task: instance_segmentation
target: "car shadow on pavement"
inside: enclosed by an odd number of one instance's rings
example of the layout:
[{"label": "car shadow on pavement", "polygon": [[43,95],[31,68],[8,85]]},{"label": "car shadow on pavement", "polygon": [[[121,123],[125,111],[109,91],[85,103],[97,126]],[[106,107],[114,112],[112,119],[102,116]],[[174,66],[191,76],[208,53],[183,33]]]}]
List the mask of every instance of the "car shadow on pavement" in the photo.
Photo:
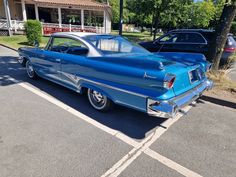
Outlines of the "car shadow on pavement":
[{"label": "car shadow on pavement", "polygon": [[227,107],[231,108],[236,109],[236,103],[235,103],[228,101],[212,97],[206,96],[205,95],[201,97],[202,100],[210,102],[216,104]]},{"label": "car shadow on pavement", "polygon": [[93,109],[90,105],[87,99],[86,95],[81,95],[64,87],[58,85],[44,79],[33,80],[29,79],[24,68],[20,64],[16,62],[17,57],[2,56],[4,57],[0,57],[0,86],[7,86],[15,83],[11,81],[10,77],[20,82],[27,82],[57,99],[61,101],[65,104],[90,117],[100,123],[106,126],[119,131],[132,138],[139,140],[141,140],[147,136],[153,129],[159,126],[162,127],[161,125],[166,119],[151,117],[144,113],[140,112],[124,107],[116,105],[113,110],[105,113],[99,112]]}]

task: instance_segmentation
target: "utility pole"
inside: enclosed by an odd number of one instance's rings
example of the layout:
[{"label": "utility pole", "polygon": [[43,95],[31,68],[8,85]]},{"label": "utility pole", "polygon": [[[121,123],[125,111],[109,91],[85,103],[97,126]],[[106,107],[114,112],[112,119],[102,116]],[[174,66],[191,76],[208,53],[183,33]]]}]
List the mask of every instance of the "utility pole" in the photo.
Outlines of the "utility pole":
[{"label": "utility pole", "polygon": [[123,21],[123,0],[120,0],[120,12],[119,25],[119,35],[122,35],[122,31]]}]

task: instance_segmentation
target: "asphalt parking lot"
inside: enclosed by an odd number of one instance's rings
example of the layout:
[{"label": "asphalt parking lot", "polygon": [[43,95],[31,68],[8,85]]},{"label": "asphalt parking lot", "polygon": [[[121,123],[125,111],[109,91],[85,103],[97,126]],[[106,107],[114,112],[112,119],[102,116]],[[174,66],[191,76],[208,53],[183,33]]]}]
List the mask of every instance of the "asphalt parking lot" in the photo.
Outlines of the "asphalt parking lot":
[{"label": "asphalt parking lot", "polygon": [[28,79],[24,68],[16,61],[18,53],[0,46],[0,177],[95,177],[99,176],[146,177],[173,177],[184,176],[235,177],[236,171],[236,114],[235,103],[217,104],[200,99],[196,105],[189,106],[185,109],[190,110],[187,115],[179,115],[174,119],[164,119],[149,117],[142,113],[118,106],[112,111],[107,113],[99,113],[90,106],[85,96],[73,92],[43,79],[33,80]]}]

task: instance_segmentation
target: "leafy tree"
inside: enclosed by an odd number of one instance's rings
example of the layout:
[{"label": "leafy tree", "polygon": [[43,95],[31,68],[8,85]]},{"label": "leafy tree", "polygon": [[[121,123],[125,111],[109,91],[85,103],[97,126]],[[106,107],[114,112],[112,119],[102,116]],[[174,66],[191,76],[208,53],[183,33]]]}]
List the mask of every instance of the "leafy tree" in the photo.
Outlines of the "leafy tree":
[{"label": "leafy tree", "polygon": [[119,23],[119,0],[110,0],[109,2],[112,8],[112,22],[115,23]]},{"label": "leafy tree", "polygon": [[191,0],[167,0],[169,1],[163,0],[155,0],[154,3],[153,14],[154,34],[154,38],[155,40],[158,26],[162,26],[172,28],[180,27],[183,22],[186,21],[187,21],[187,8],[189,4],[193,3],[193,1]]},{"label": "leafy tree", "polygon": [[212,49],[210,53],[213,60],[213,70],[216,71],[218,70],[220,61],[224,48],[227,38],[227,36],[230,30],[231,26],[236,14],[236,0],[227,0],[224,6],[219,22],[216,28],[215,39],[213,42],[213,44]]},{"label": "leafy tree", "polygon": [[153,5],[153,0],[127,0],[126,7],[129,12],[128,18],[129,20],[129,22],[137,24],[143,26],[149,24],[151,24],[151,17]]},{"label": "leafy tree", "polygon": [[[109,3],[110,7],[111,5],[112,11],[112,22],[117,24],[118,22],[119,24],[119,14],[120,0],[97,0],[98,2],[105,3]],[[127,1],[129,0],[124,0],[124,7],[123,14],[124,18],[123,18],[126,23],[128,20],[129,13],[126,7],[126,1]]]},{"label": "leafy tree", "polygon": [[236,21],[232,22],[232,27],[231,25],[230,33],[233,33],[231,34],[236,35],[236,22],[234,22]]},{"label": "leafy tree", "polygon": [[212,20],[214,19],[216,12],[216,8],[213,2],[214,1],[208,0],[207,1],[199,2],[198,2],[191,4],[188,8],[189,12],[189,16],[190,22],[189,20],[190,27],[203,28],[207,28]]},{"label": "leafy tree", "polygon": [[[169,28],[180,28],[185,26],[185,28],[187,23],[188,25],[189,17],[189,6],[194,2],[190,0],[170,0],[166,6],[160,14],[160,25]],[[162,1],[162,3],[161,6],[163,3]]]}]

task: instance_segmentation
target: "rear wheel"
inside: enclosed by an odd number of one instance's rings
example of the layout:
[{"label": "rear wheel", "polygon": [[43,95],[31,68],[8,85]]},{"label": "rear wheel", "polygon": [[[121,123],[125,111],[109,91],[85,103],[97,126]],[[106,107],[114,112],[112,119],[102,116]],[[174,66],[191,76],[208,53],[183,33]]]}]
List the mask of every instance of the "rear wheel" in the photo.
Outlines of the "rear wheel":
[{"label": "rear wheel", "polygon": [[111,109],[111,108],[113,104],[113,102],[111,100],[101,93],[95,90],[90,89],[89,88],[87,93],[88,95],[88,99],[91,105],[97,110],[102,111],[106,111],[110,109]]},{"label": "rear wheel", "polygon": [[28,59],[26,62],[26,70],[29,77],[29,78],[34,79],[38,78],[37,77],[37,74],[36,74],[32,65],[30,61]]}]

